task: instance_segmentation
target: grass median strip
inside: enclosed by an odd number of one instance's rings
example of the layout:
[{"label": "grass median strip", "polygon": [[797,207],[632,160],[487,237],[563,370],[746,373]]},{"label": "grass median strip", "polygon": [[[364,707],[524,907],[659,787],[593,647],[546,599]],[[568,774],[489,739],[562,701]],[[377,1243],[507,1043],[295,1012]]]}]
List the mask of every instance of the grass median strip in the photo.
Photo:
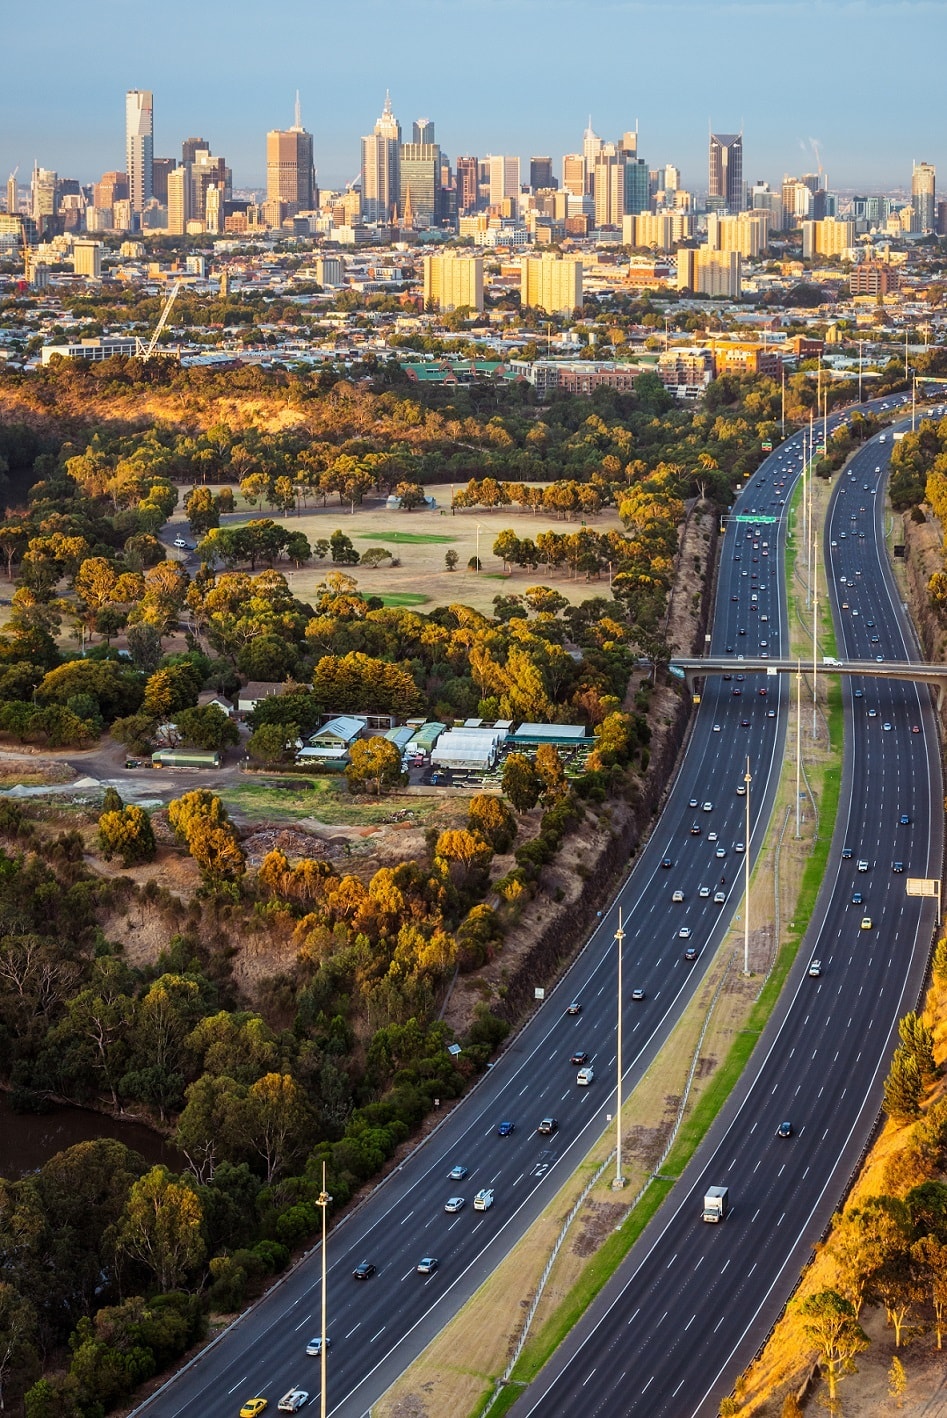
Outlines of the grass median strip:
[{"label": "grass median strip", "polygon": [[[838,678],[819,675],[816,737],[801,733],[807,783],[818,812],[807,810],[799,838],[788,835],[795,804],[795,761],[787,754],[766,841],[754,867],[751,889],[751,962],[756,974],[742,974],[744,934],[738,915],[696,995],[659,1056],[623,1106],[623,1170],[630,1184],[625,1193],[611,1191],[609,1170],[591,1190],[553,1264],[527,1341],[507,1383],[498,1389],[559,1232],[592,1173],[612,1148],[612,1124],[537,1221],[456,1318],[374,1408],[377,1418],[400,1418],[435,1411],[495,1416],[506,1413],[602,1289],[661,1206],[738,1081],[775,1006],[813,912],[831,844],[841,787],[842,699]],[[786,556],[791,596],[791,654],[802,656],[808,626],[808,664],[812,673],[812,613],[796,578],[796,549],[792,539]],[[698,1051],[693,1088],[670,1152],[655,1176],[656,1163],[668,1140],[694,1054]],[[819,642],[831,656],[835,645],[825,586],[820,586]],[[828,499],[823,488],[814,494],[815,516],[821,522]],[[790,710],[790,744],[795,742],[796,697]],[[777,931],[773,883],[779,895],[778,921],[789,921]],[[802,702],[803,727],[808,719],[805,695]]]}]

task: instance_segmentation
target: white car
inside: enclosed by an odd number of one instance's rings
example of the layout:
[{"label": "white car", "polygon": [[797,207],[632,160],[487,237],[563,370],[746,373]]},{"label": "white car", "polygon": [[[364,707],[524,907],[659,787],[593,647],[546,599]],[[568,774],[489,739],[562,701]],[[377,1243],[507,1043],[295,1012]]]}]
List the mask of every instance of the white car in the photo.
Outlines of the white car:
[{"label": "white car", "polygon": [[724,904],[726,900],[726,894],[722,889],[718,889],[714,895],[714,900],[715,904]]},{"label": "white car", "polygon": [[672,893],[672,902],[679,903],[684,901],[684,894],[682,890],[678,889]]},{"label": "white car", "polygon": [[[317,1357],[321,1355],[322,1349],[322,1341],[321,1336],[317,1336],[309,1341],[306,1348],[306,1355],[312,1357]],[[332,1340],[327,1334],[326,1339],[326,1349],[328,1350],[331,1346]]]},{"label": "white car", "polygon": [[294,1413],[306,1405],[309,1397],[308,1392],[300,1389],[292,1389],[279,1400],[278,1411]]},{"label": "white car", "polygon": [[699,897],[705,899],[709,897],[711,893],[711,890],[709,886],[704,885],[699,888],[698,893]]},{"label": "white car", "polygon": [[456,1213],[463,1209],[465,1202],[464,1196],[455,1196],[449,1198],[444,1207],[445,1212],[452,1213]]},{"label": "white car", "polygon": [[576,1081],[579,1086],[586,1086],[590,1085],[594,1078],[594,1070],[591,1066],[580,1068],[576,1076]]},{"label": "white car", "polygon": [[678,933],[680,939],[689,939],[692,933],[690,927],[682,926]]}]

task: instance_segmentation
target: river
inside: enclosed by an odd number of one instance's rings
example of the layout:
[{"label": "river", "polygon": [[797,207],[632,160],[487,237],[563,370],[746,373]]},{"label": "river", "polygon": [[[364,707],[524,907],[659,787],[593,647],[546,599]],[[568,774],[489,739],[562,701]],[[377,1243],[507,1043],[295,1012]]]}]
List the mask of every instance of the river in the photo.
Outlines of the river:
[{"label": "river", "polygon": [[149,1165],[163,1163],[173,1171],[181,1171],[185,1160],[160,1135],[139,1123],[122,1121],[91,1111],[74,1107],[62,1107],[43,1114],[23,1114],[12,1111],[6,1094],[0,1094],[0,1176],[13,1181],[36,1170],[57,1153],[77,1143],[103,1137],[115,1139],[138,1151]]}]

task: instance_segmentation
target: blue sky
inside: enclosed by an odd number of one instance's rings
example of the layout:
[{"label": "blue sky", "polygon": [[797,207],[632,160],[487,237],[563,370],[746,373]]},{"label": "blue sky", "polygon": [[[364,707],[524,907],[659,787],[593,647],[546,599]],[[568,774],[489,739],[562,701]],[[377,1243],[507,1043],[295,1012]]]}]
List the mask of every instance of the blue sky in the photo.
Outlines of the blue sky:
[{"label": "blue sky", "polygon": [[34,162],[85,181],[123,163],[124,90],[149,87],[155,93],[155,155],[180,156],[181,139],[200,134],[232,164],[235,187],[263,184],[265,131],[291,124],[295,89],[301,92],[304,124],[313,134],[320,185],[341,185],[359,170],[359,136],[372,128],[388,87],[403,130],[420,114],[435,119],[438,140],[452,159],[462,153],[519,152],[526,165],[532,153],[560,156],[579,147],[589,112],[597,133],[610,139],[639,122],[639,151],[652,166],[675,161],[688,187],[705,189],[707,130],[744,131],[744,177],[778,182],[785,172],[815,171],[811,140],[819,142],[831,186],[878,190],[909,184],[913,158],[937,163],[947,192],[947,129],[940,115],[947,0],[535,0],[253,0],[168,0],[147,7],[122,0],[46,0],[36,6],[5,3],[3,81],[0,85],[0,181],[19,163],[21,180]]}]

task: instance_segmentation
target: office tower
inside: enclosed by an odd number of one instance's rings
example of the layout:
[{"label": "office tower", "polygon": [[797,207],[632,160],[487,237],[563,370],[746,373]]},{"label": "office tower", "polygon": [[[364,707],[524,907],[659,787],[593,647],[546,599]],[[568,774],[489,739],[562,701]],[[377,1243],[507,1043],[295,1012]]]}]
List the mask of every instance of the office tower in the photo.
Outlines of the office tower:
[{"label": "office tower", "polygon": [[491,206],[500,206],[505,199],[517,200],[520,194],[520,158],[516,156],[491,155],[487,159],[489,171],[489,202]]},{"label": "office tower", "polygon": [[733,299],[739,298],[742,290],[742,258],[739,252],[721,252],[709,251],[705,248],[681,248],[677,254],[677,289],[712,296],[721,296]]},{"label": "office tower", "polygon": [[230,199],[232,191],[232,176],[224,158],[212,156],[209,147],[205,145],[196,149],[190,163],[191,175],[191,211],[194,217],[201,219],[205,216],[208,192],[215,188],[220,190],[222,202]]},{"label": "office tower", "polygon": [[[398,205],[403,225],[422,229],[431,227],[442,218],[444,201],[441,184],[441,154],[439,145],[434,142],[413,142],[401,145],[399,161],[399,182]],[[413,132],[425,131],[433,133],[435,125],[429,120],[420,120],[413,125]],[[409,223],[406,213],[412,218]]]},{"label": "office tower", "polygon": [[521,261],[521,307],[539,310],[549,314],[571,315],[575,309],[582,307],[583,293],[583,269],[581,259],[561,257],[549,252],[540,257],[524,257]]},{"label": "office tower", "polygon": [[711,134],[709,151],[708,209],[715,210],[722,208],[734,213],[742,211],[745,206],[742,168],[743,160],[742,134]]},{"label": "office tower", "polygon": [[927,162],[914,162],[912,177],[912,216],[911,231],[920,234],[929,234],[934,231],[936,223],[936,168]]},{"label": "office tower", "polygon": [[585,165],[585,194],[594,195],[594,165],[603,147],[603,140],[593,131],[590,114],[588,125],[583,136],[583,157]]},{"label": "office tower", "polygon": [[597,227],[621,227],[623,216],[647,211],[649,206],[649,172],[645,162],[624,146],[605,143],[595,160],[592,186],[595,210],[595,223]]},{"label": "office tower", "polygon": [[192,202],[191,168],[190,164],[181,164],[168,175],[167,231],[173,235],[186,235],[188,221],[192,219]]},{"label": "office tower", "polygon": [[663,175],[663,187],[666,193],[677,191],[681,188],[681,176],[680,169],[671,163],[664,166]]},{"label": "office tower", "polygon": [[168,197],[168,175],[178,166],[175,158],[154,158],[152,164],[153,199],[163,206],[167,206]]},{"label": "office tower", "polygon": [[55,171],[34,166],[31,179],[30,204],[31,215],[40,236],[51,228],[57,212],[57,188],[58,176]]},{"label": "office tower", "polygon": [[118,200],[127,200],[129,195],[127,174],[123,172],[111,171],[103,173],[93,188],[93,206],[99,210],[110,211]]},{"label": "office tower", "polygon": [[474,210],[478,203],[479,161],[475,156],[458,157],[456,167],[457,205],[458,212],[469,212]]},{"label": "office tower", "polygon": [[387,91],[382,114],[376,122],[372,134],[361,138],[361,199],[363,217],[370,222],[387,222],[391,220],[400,195],[400,168],[401,126],[392,111],[390,95]]},{"label": "office tower", "polygon": [[558,184],[552,173],[552,162],[550,156],[535,156],[530,159],[530,170],[529,185],[532,191],[549,190],[555,190]]},{"label": "office tower", "polygon": [[312,211],[318,204],[318,197],[313,160],[313,137],[302,125],[299,97],[297,92],[294,122],[289,130],[272,130],[267,133],[266,145],[267,203],[280,204],[283,215],[295,215],[298,211]]},{"label": "office tower", "polygon": [[812,259],[818,256],[841,256],[854,246],[855,224],[852,220],[823,219],[802,222],[802,251],[803,259]]},{"label": "office tower", "polygon": [[781,190],[783,213],[783,226],[787,229],[795,229],[804,221],[814,219],[814,195],[809,185],[799,179],[787,177],[783,179]]},{"label": "office tower", "polygon": [[465,307],[480,314],[483,310],[483,258],[462,256],[453,253],[435,256],[425,256],[423,260],[423,296],[425,308],[449,311]]},{"label": "office tower", "polygon": [[8,214],[13,215],[17,214],[19,210],[19,200],[16,174],[15,172],[10,175],[7,184],[7,205],[6,209]]},{"label": "office tower", "polygon": [[203,149],[210,150],[210,146],[206,139],[199,137],[191,137],[183,141],[181,159],[182,163],[193,163],[198,150]]},{"label": "office tower", "polygon": [[585,160],[583,154],[565,154],[562,160],[562,186],[565,191],[577,197],[581,197],[586,194],[587,185]]},{"label": "office tower", "polygon": [[97,280],[101,279],[102,267],[102,243],[91,241],[75,241],[72,248],[73,266],[75,274],[92,278]]},{"label": "office tower", "polygon": [[126,169],[129,185],[129,198],[133,211],[140,212],[153,195],[153,96],[151,91],[131,90],[126,93]]},{"label": "office tower", "polygon": [[412,143],[418,144],[432,145],[436,143],[434,122],[428,118],[420,118],[412,124]]}]

